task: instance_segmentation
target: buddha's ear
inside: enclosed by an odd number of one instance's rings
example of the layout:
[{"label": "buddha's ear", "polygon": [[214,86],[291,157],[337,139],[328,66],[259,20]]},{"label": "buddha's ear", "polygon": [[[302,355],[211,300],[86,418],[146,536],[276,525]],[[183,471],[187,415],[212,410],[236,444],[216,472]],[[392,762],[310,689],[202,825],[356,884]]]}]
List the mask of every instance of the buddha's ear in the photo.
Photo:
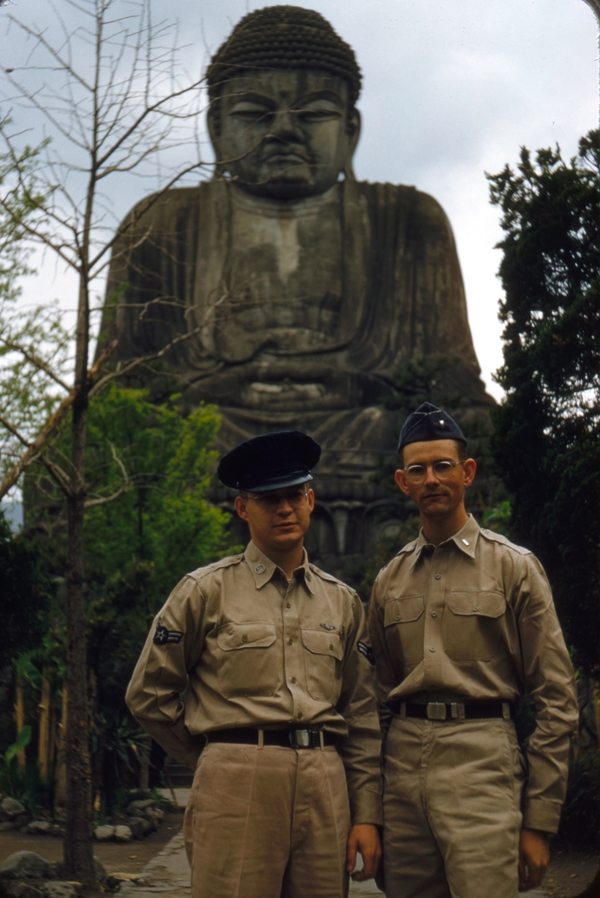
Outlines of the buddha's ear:
[{"label": "buddha's ear", "polygon": [[220,149],[221,119],[220,121],[221,107],[221,102],[219,97],[211,99],[207,115],[207,126],[211,143],[213,147],[217,161],[215,168],[215,174],[225,171],[224,167],[218,164],[219,159],[221,154]]},{"label": "buddha's ear", "polygon": [[360,112],[354,107],[348,117],[346,127],[347,141],[348,139],[346,158],[343,168],[345,178],[351,180],[356,180],[352,163],[353,157],[357,146],[361,131],[361,119]]}]

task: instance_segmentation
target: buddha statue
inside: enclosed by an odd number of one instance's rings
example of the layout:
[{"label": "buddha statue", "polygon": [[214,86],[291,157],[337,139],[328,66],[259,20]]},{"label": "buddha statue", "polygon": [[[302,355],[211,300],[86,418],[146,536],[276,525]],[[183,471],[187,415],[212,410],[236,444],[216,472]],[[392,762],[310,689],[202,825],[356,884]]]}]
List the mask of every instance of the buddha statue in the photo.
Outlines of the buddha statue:
[{"label": "buddha statue", "polygon": [[461,395],[465,409],[485,409],[492,403],[481,382],[468,322],[462,278],[450,224],[437,201],[413,187],[357,181],[351,164],[360,134],[359,95],[362,77],[353,51],[318,12],[293,6],[271,6],[244,16],[214,56],[207,73],[209,99],[208,126],[217,161],[213,178],[194,187],[171,189],[151,201],[143,200],[129,215],[114,245],[103,324],[104,334],[119,337],[118,360],[156,353],[176,340],[164,355],[167,367],[187,403],[216,403],[221,411],[220,451],[265,431],[299,429],[311,434],[324,447],[317,486],[322,516],[320,545],[311,549],[335,569],[333,558],[365,555],[365,521],[370,508],[380,508],[390,497],[373,476],[383,458],[394,458],[399,416],[387,407],[395,392],[394,373],[413,358],[449,358],[445,388]]}]

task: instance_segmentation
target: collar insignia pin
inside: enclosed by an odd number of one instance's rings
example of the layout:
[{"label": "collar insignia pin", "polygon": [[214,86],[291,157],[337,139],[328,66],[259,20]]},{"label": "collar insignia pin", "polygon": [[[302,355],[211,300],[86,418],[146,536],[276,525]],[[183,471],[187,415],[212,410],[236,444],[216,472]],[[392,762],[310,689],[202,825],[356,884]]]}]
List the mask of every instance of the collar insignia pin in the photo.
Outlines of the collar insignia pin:
[{"label": "collar insignia pin", "polygon": [[255,566],[255,572],[259,574],[260,574],[264,573],[266,569],[264,564],[260,563]]},{"label": "collar insignia pin", "polygon": [[462,541],[466,546],[469,546],[469,541],[463,538]]}]

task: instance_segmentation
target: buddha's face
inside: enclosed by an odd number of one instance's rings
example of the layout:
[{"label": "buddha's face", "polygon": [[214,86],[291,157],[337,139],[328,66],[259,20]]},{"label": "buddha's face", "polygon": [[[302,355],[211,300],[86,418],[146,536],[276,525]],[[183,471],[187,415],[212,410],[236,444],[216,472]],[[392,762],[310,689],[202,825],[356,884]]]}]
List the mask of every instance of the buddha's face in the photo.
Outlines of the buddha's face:
[{"label": "buddha's face", "polygon": [[351,160],[359,135],[359,118],[356,109],[348,116],[348,85],[345,79],[330,76],[323,71],[279,69],[244,73],[229,80],[223,87],[218,105],[209,116],[209,126],[218,161],[242,189],[255,195],[286,200],[322,194],[338,180],[339,172],[351,170]]}]

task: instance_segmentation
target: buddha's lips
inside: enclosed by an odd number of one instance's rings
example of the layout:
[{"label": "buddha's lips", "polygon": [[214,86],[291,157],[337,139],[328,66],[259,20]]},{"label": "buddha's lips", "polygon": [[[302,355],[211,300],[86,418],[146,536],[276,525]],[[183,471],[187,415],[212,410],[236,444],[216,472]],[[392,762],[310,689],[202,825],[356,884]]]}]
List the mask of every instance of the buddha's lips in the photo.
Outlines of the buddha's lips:
[{"label": "buddha's lips", "polygon": [[305,157],[297,153],[291,152],[287,152],[284,150],[277,150],[277,151],[264,156],[264,161],[269,162],[283,162],[295,164],[308,164],[309,160]]}]

